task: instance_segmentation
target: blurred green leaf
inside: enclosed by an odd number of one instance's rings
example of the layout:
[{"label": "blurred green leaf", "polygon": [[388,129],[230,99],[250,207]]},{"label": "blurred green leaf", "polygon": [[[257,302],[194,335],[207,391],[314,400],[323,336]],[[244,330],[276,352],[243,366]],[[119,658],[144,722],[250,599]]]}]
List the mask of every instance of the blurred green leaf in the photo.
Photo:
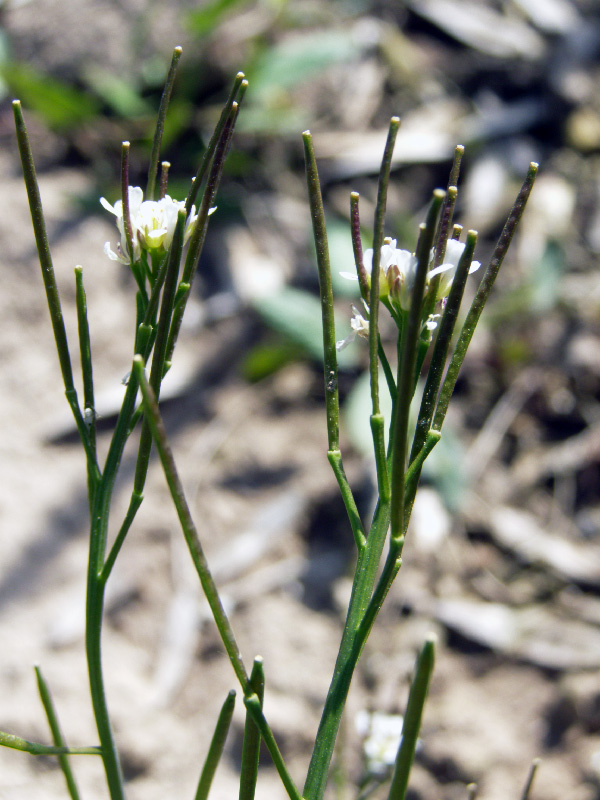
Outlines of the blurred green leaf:
[{"label": "blurred green leaf", "polygon": [[251,382],[257,382],[277,372],[289,364],[302,358],[305,352],[302,348],[291,342],[278,342],[270,344],[263,344],[253,347],[246,356],[242,364],[242,373],[245,379]]},{"label": "blurred green leaf", "polygon": [[141,97],[137,87],[130,82],[96,65],[86,69],[85,78],[87,85],[118,115],[125,118],[138,117],[153,113],[153,107]]},{"label": "blurred green leaf", "polygon": [[239,6],[243,6],[248,4],[250,0],[212,0],[212,2],[205,3],[202,8],[189,12],[186,16],[187,25],[192,32],[201,36],[209,34],[221,23],[228,14],[232,12]]},{"label": "blurred green leaf", "polygon": [[358,56],[358,47],[355,38],[350,31],[340,31],[330,30],[318,32],[312,31],[286,39],[269,49],[262,52],[247,71],[251,86],[253,100],[264,100],[282,91],[286,91],[308,80],[329,66],[352,60]]},{"label": "blurred green leaf", "polygon": [[17,62],[8,62],[0,66],[0,74],[16,97],[22,101],[23,105],[41,115],[49,127],[58,130],[71,128],[93,119],[100,112],[100,105],[97,99],[58,80],[41,74],[31,66]]},{"label": "blurred green leaf", "polygon": [[[293,288],[287,287],[276,293],[253,301],[254,307],[271,327],[302,347],[308,356],[319,362],[323,361],[323,343],[321,309],[319,300],[309,293]],[[357,364],[359,353],[352,346],[338,353],[338,360],[340,368],[351,368]],[[350,314],[346,317],[336,316],[336,338],[343,339],[350,331]]]}]

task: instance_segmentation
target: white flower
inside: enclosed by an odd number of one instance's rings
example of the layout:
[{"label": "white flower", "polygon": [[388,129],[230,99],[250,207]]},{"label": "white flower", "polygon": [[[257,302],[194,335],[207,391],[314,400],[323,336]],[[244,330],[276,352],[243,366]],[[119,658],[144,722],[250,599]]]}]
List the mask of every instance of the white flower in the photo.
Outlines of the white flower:
[{"label": "white flower", "polygon": [[424,326],[430,332],[434,331],[437,327],[438,323],[437,321],[441,315],[439,314],[430,314],[427,319]]},{"label": "white flower", "polygon": [[[396,240],[387,239],[381,249],[379,294],[382,299],[389,297],[403,312],[410,309],[412,295],[418,262],[417,256],[409,251],[396,248]],[[448,240],[444,263],[427,273],[426,292],[433,277],[441,275],[436,300],[441,300],[448,295],[461,256],[466,245],[455,240]],[[363,261],[369,277],[372,271],[373,249],[365,250]],[[480,268],[480,262],[473,261],[470,268],[470,274]],[[342,277],[357,280],[357,276],[350,273],[341,272]],[[430,265],[434,255],[432,250]]]},{"label": "white flower", "polygon": [[[464,251],[465,244],[451,238],[447,243],[445,255],[443,264],[428,273],[427,279],[428,283],[436,274],[441,274],[437,295],[438,300],[448,296],[456,271],[459,261]],[[479,269],[481,265],[479,261],[472,261],[469,270],[470,275]]]},{"label": "white flower", "polygon": [[[179,210],[185,208],[185,202],[174,200],[167,195],[158,201],[143,201],[143,190],[139,187],[129,187],[128,192],[130,219],[131,223],[133,251],[133,261],[139,260],[142,250],[157,251],[161,254],[167,251],[172,241]],[[115,253],[108,242],[104,245],[104,251],[110,259],[126,264],[130,263],[124,226],[122,200],[118,200],[112,207],[103,196],[100,200],[101,205],[116,217],[116,222],[121,238]],[[184,242],[188,240],[197,217],[193,206],[185,225]],[[214,212],[214,207],[209,213]]]},{"label": "white flower", "polygon": [[402,734],[404,720],[401,715],[389,714],[378,712],[370,713],[363,709],[356,716],[355,723],[357,731],[363,738],[363,749],[367,764],[367,768],[370,773],[379,774],[385,773],[395,762]]},{"label": "white flower", "polygon": [[[380,266],[379,293],[382,298],[386,297],[389,293],[390,288],[388,284],[387,274],[390,267],[396,265],[396,261],[399,253],[408,253],[408,251],[403,251],[396,249],[396,240],[386,238],[381,250],[380,261]],[[373,255],[374,253],[373,249],[368,249],[364,252],[363,259],[363,264],[369,276],[372,272]],[[358,280],[358,275],[347,272],[340,272],[341,277],[351,280]]]},{"label": "white flower", "polygon": [[344,349],[355,339],[357,335],[368,340],[369,336],[369,321],[362,317],[362,316],[357,308],[352,304],[353,316],[350,322],[352,332],[343,340],[336,342],[336,348],[339,352]]}]

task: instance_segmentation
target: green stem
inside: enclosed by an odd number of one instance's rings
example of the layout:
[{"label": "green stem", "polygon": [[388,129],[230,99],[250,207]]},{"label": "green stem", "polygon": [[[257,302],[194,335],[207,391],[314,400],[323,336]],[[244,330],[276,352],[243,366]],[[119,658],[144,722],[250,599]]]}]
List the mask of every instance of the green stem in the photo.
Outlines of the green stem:
[{"label": "green stem", "polygon": [[520,220],[523,214],[537,174],[538,164],[531,162],[527,175],[500,236],[487,269],[483,277],[462,329],[442,387],[433,423],[433,427],[437,430],[441,430],[458,375],[477,324]]},{"label": "green stem", "polygon": [[182,53],[182,48],[178,46],[174,48],[170,67],[162,94],[156,123],[150,160],[146,193],[146,199],[153,200],[155,191],[157,173],[165,121],[168,108],[177,70],[178,63]]},{"label": "green stem", "polygon": [[349,519],[356,544],[359,549],[364,547],[366,540],[363,527],[353,494],[347,479],[343,465],[341,452],[338,450],[330,451],[327,454],[328,459],[338,483],[342,497]]},{"label": "green stem", "polygon": [[319,281],[321,306],[324,360],[324,375],[328,442],[328,451],[339,451],[339,408],[338,375],[332,283],[331,277],[329,251],[321,189],[311,132],[306,130],[302,135],[304,146],[305,164],[309,201],[316,252]]},{"label": "green stem", "polygon": [[68,344],[58,288],[50,251],[33,157],[23,116],[20,101],[16,100],[12,103],[15,122],[16,133],[36,244],[47,301],[66,397],[74,417],[78,432],[85,450],[91,470],[97,471],[94,452],[90,444],[88,432],[79,404],[74,384]]},{"label": "green stem", "polygon": [[234,102],[240,103],[248,85],[244,73],[240,72],[236,75],[230,94],[221,114],[208,145],[203,155],[201,162],[186,199],[186,211],[188,215],[194,205],[201,186],[215,153],[217,145],[221,139],[224,129],[230,118]]},{"label": "green stem", "polygon": [[74,390],[73,377],[64,321],[56,279],[49,246],[41,201],[33,158],[19,100],[14,100],[13,105],[17,138],[34,233],[51,320],[65,391]]},{"label": "green stem", "polygon": [[76,289],[76,299],[80,355],[83,383],[84,411],[84,420],[87,424],[90,454],[93,454],[93,461],[87,459],[87,471],[89,506],[91,511],[96,490],[100,475],[97,465],[96,434],[96,421],[90,336],[87,313],[87,306],[82,274],[82,267],[78,265],[75,269]]},{"label": "green stem", "polygon": [[[183,247],[184,231],[186,218],[184,210],[180,209],[173,238],[168,257],[168,263],[153,353],[149,382],[158,401],[164,372],[164,367],[168,341],[169,328],[171,323],[179,266]],[[142,496],[148,469],[152,443],[152,437],[147,419],[143,419],[134,482],[133,495]]]},{"label": "green stem", "polygon": [[133,370],[142,392],[146,418],[148,419],[153,438],[159,454],[167,482],[194,565],[223,643],[235,673],[244,691],[248,683],[248,676],[230,623],[223,607],[186,500],[171,450],[168,444],[166,434],[155,396],[145,377],[143,361],[140,356],[135,356],[133,363]]},{"label": "green stem", "polygon": [[[100,575],[101,553],[106,536],[110,503],[110,491],[107,497],[101,485],[97,494],[90,534],[90,547],[88,565],[85,644],[92,703],[96,725],[100,741],[102,758],[111,800],[125,800],[123,776],[109,715],[103,678],[101,644],[105,584]],[[97,512],[97,505],[103,510]]]},{"label": "green stem", "polygon": [[39,743],[30,741],[6,732],[0,731],[0,746],[14,749],[34,755],[50,756],[71,755],[101,755],[101,749],[96,746],[78,748],[59,746],[49,746]]},{"label": "green stem", "polygon": [[358,633],[360,624],[371,597],[390,520],[390,503],[384,503],[379,499],[371,528],[366,541],[366,546],[359,550],[350,601],[339,650],[332,678],[324,706],[313,750],[303,793],[305,800],[320,800],[324,794],[335,743],[352,678],[362,647]]},{"label": "green stem", "polygon": [[207,800],[214,777],[223,752],[233,713],[235,704],[236,693],[233,689],[229,693],[222,707],[202,770],[196,792],[195,796],[195,800]]},{"label": "green stem", "polygon": [[[62,748],[66,748],[67,746],[62,733],[53,700],[48,686],[39,666],[35,666],[36,678],[41,701],[45,711],[55,747]],[[59,754],[58,760],[66,782],[69,795],[73,800],[80,800],[80,796],[67,754]]]},{"label": "green stem", "polygon": [[382,345],[381,338],[379,338],[378,347],[378,353],[392,402],[392,406],[395,404],[397,395],[397,388],[392,369],[390,365]]},{"label": "green stem", "polygon": [[133,491],[130,499],[130,503],[125,517],[104,564],[100,577],[100,581],[105,584],[109,577],[117,557],[125,540],[127,534],[143,501],[143,494]]},{"label": "green stem", "polygon": [[360,290],[361,295],[365,302],[369,303],[369,276],[364,265],[361,232],[359,205],[359,193],[353,191],[350,196],[351,216],[351,235],[355,265],[359,282]]},{"label": "green stem", "polygon": [[339,444],[339,404],[338,373],[333,294],[328,243],[323,203],[316,159],[312,138],[309,130],[302,134],[304,146],[306,176],[314,239],[316,248],[321,307],[324,362],[324,378],[328,443],[328,458],[338,482],[349,518],[356,543],[359,548],[364,547],[365,535],[353,495],[345,474]]},{"label": "green stem", "polygon": [[[213,207],[223,171],[226,158],[231,141],[239,109],[238,103],[234,102],[231,107],[229,115],[226,120],[217,143],[209,174],[196,221],[190,237],[189,245],[180,284],[180,289],[183,285],[191,286],[205,242],[209,218],[209,211]],[[190,290],[182,293],[178,292],[169,334],[166,357],[167,362],[171,363],[174,350],[181,326]]]},{"label": "green stem", "polygon": [[167,193],[169,172],[171,164],[167,161],[161,161],[161,170],[159,184],[159,199],[163,199]]},{"label": "green stem", "polygon": [[430,255],[437,217],[444,198],[444,192],[435,189],[426,222],[422,225],[416,254],[418,261],[411,299],[411,304],[405,325],[403,325],[396,407],[394,411],[393,427],[390,435],[392,467],[391,492],[391,533],[392,539],[402,536],[404,531],[404,512],[405,478],[410,406],[414,392],[414,378],[417,355],[417,346],[423,323],[422,308]]},{"label": "green stem", "polygon": [[430,635],[424,645],[418,659],[414,677],[410,691],[402,731],[402,736],[396,760],[394,772],[389,793],[388,800],[404,800],[416,749],[424,707],[433,671],[435,656],[435,636]]},{"label": "green stem", "polygon": [[121,157],[121,197],[123,217],[123,225],[125,236],[127,252],[131,264],[134,264],[134,251],[133,232],[129,200],[129,161],[130,143],[127,141],[122,142]]},{"label": "green stem", "polygon": [[465,248],[460,258],[439,328],[431,359],[418,417],[418,421],[409,462],[413,460],[422,447],[430,429],[439,390],[448,353],[472,261],[477,239],[476,231],[469,231],[467,237]]},{"label": "green stem", "polygon": [[345,474],[339,444],[339,403],[338,374],[333,293],[331,275],[329,250],[323,203],[316,159],[312,138],[309,130],[302,134],[304,146],[306,176],[314,239],[316,248],[321,307],[324,362],[324,378],[328,443],[328,458],[338,482],[349,518],[356,543],[359,548],[364,547],[365,535],[353,495]]},{"label": "green stem", "polygon": [[244,697],[244,703],[252,718],[258,728],[271,756],[284,786],[291,800],[303,800],[286,767],[272,732],[263,713],[260,698],[254,693]]},{"label": "green stem", "polygon": [[[372,415],[380,414],[379,399],[379,371],[378,356],[379,334],[378,323],[381,250],[383,244],[384,224],[387,202],[387,195],[394,147],[401,120],[397,117],[392,117],[390,123],[379,175],[378,188],[374,220],[374,231],[373,252],[369,301],[369,362],[372,405]],[[382,482],[378,475],[378,483]]]},{"label": "green stem", "polygon": [[[260,731],[247,709],[244,731],[240,775],[240,781],[239,800],[254,800],[258,775],[260,744],[261,738]],[[262,708],[264,698],[265,680],[262,657],[257,657],[254,661],[247,694],[255,694],[258,698]]]}]

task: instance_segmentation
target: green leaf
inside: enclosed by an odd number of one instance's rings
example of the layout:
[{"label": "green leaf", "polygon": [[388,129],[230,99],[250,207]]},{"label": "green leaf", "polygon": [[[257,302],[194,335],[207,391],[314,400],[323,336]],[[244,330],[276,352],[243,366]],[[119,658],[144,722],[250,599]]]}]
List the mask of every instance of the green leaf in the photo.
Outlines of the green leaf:
[{"label": "green leaf", "polygon": [[291,89],[296,86],[307,81],[329,66],[349,61],[358,57],[360,51],[356,41],[351,32],[330,30],[318,32],[312,31],[288,38],[271,48],[262,52],[254,64],[248,70],[248,77],[251,83],[253,99],[260,101]]},{"label": "green leaf", "polygon": [[[323,361],[323,340],[320,304],[318,299],[307,292],[287,287],[279,292],[253,301],[253,305],[270,327],[288,337],[292,341],[300,345],[309,356],[320,363]],[[356,365],[358,360],[358,351],[351,346],[338,353],[339,366],[347,369]],[[336,315],[336,339],[344,339],[350,331],[350,314],[344,317]]]},{"label": "green leaf", "polygon": [[205,3],[201,8],[191,12],[186,15],[187,25],[192,32],[203,37],[213,32],[218,25],[231,13],[239,6],[243,6],[248,4],[250,0],[213,0],[213,2]]},{"label": "green leaf", "polygon": [[257,382],[277,372],[292,362],[301,359],[305,353],[303,349],[291,342],[283,342],[262,344],[252,348],[246,356],[242,364],[242,374],[247,381]]},{"label": "green leaf", "polygon": [[137,86],[129,81],[96,65],[90,65],[85,72],[85,80],[88,86],[118,115],[125,118],[133,118],[153,114],[153,107],[140,96]]},{"label": "green leaf", "polygon": [[0,66],[0,74],[6,82],[14,95],[19,97],[24,105],[41,115],[50,128],[62,130],[78,126],[96,117],[100,109],[99,102],[87,93],[78,90],[58,80],[42,74],[29,65],[17,62],[10,62]]}]

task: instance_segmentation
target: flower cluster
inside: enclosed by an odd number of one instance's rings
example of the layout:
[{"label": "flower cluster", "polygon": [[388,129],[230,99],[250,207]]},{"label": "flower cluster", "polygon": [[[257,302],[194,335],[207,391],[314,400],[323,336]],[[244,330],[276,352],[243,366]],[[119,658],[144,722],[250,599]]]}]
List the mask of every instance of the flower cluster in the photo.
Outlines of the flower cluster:
[{"label": "flower cluster", "polygon": [[[416,255],[409,251],[396,248],[396,240],[386,239],[381,249],[379,293],[381,299],[388,299],[402,311],[409,311],[418,261]],[[441,274],[437,292],[436,301],[447,297],[461,256],[464,250],[465,244],[451,238],[447,243],[444,263],[427,273],[427,288],[436,275]],[[363,262],[369,277],[372,270],[373,250],[369,249],[364,252]],[[470,274],[479,269],[481,262],[473,261],[470,268]],[[357,281],[357,276],[351,273],[341,272],[342,277]]]},{"label": "flower cluster", "polygon": [[[381,300],[388,301],[401,313],[409,312],[418,262],[416,255],[407,250],[396,248],[396,240],[388,238],[381,248],[380,260],[379,295]],[[433,278],[440,274],[435,301],[446,299],[450,291],[457,267],[465,247],[464,243],[452,239],[447,242],[444,263],[427,273],[425,294],[429,291]],[[353,305],[353,315],[351,323],[352,333],[336,345],[339,351],[344,348],[358,335],[368,339],[369,324]],[[369,284],[373,261],[373,250],[369,249],[364,252],[363,261]],[[424,322],[424,328],[432,332],[437,326],[438,314],[432,314]],[[481,265],[479,261],[472,261],[469,271],[469,275],[478,270]],[[341,272],[341,276],[350,280],[358,280],[357,274]],[[434,257],[432,250],[430,264]]]},{"label": "flower cluster", "polygon": [[[168,250],[173,238],[179,210],[185,208],[185,202],[175,200],[167,195],[158,201],[143,200],[143,190],[139,187],[129,187],[128,192],[129,209],[132,232],[133,262],[140,261],[141,251],[150,251],[162,255]],[[124,225],[122,200],[118,200],[112,207],[104,197],[99,199],[102,206],[116,217],[116,223],[122,239],[117,246],[117,253],[112,250],[108,241],[104,247],[104,252],[110,259],[129,265],[131,261],[128,251]],[[197,216],[193,206],[185,224],[184,243],[188,239]],[[211,209],[211,213],[216,209]]]}]

